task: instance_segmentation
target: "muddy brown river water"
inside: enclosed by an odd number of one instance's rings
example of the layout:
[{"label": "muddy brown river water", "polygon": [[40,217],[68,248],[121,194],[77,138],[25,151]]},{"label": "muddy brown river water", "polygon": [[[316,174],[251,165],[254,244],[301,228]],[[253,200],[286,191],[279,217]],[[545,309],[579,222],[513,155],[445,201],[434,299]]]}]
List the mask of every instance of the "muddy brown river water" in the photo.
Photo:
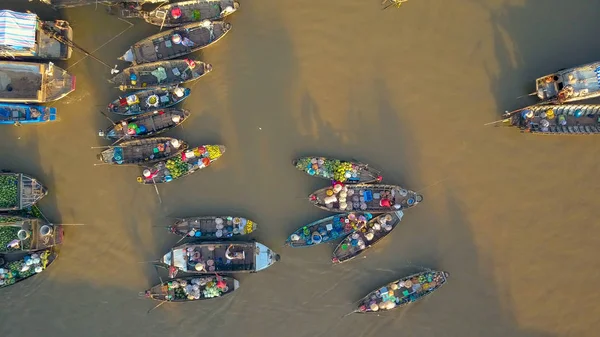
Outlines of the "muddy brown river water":
[{"label": "muddy brown river water", "polygon": [[[57,63],[77,76],[77,91],[55,103],[61,122],[39,126],[3,127],[0,134],[0,160],[3,168],[35,175],[51,190],[38,206],[52,222],[86,224],[67,228],[60,259],[43,274],[1,291],[0,335],[24,337],[189,336],[326,336],[513,337],[598,336],[600,261],[597,257],[600,240],[599,207],[594,203],[600,192],[599,170],[600,138],[580,136],[534,136],[482,124],[497,120],[502,112],[533,102],[533,98],[515,99],[534,90],[534,78],[552,71],[600,59],[600,46],[597,42],[599,1],[469,0],[464,1],[410,0],[399,9],[382,10],[378,0],[324,1],[241,1],[241,9],[227,19],[234,26],[227,37],[196,56],[213,65],[213,72],[191,85],[192,95],[182,106],[193,111],[189,121],[167,135],[181,137],[191,144],[223,143],[228,151],[211,168],[159,188],[162,204],[151,186],[137,184],[138,167],[95,166],[97,151],[89,147],[110,144],[96,135],[110,123],[98,112],[120,93],[108,84],[109,68],[75,51],[69,62]],[[282,248],[285,238],[297,227],[328,215],[310,204],[305,197],[328,182],[306,176],[290,165],[293,158],[310,154],[359,159],[381,169],[386,183],[396,183],[423,192],[424,202],[407,213],[393,233],[361,258],[342,265],[330,266],[331,245],[302,249]],[[164,305],[148,314],[156,302],[138,298],[138,293],[159,281],[152,266],[139,262],[157,259],[179,239],[160,228],[177,216],[236,214],[259,222],[253,237],[281,254],[281,261],[261,273],[238,276],[242,287],[229,297],[205,302]],[[376,287],[425,267],[450,271],[450,282],[423,302],[379,316],[342,316],[353,309],[353,303]],[[45,19],[64,18],[74,26],[75,42],[92,52],[130,26],[98,5],[56,12],[36,2],[2,0],[2,7],[17,10],[30,9]],[[116,60],[132,43],[158,31],[158,27],[132,20],[133,26],[93,54],[110,64],[126,65]]]}]

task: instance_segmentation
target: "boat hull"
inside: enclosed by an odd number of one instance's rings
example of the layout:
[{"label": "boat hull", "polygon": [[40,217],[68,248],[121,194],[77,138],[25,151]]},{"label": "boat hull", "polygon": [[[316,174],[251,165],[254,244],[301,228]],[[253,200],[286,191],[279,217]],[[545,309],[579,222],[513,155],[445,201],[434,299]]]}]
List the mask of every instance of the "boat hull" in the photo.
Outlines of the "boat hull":
[{"label": "boat hull", "polygon": [[51,122],[57,121],[57,109],[53,107],[48,107],[36,105],[14,104],[0,104],[0,124],[13,125],[43,124]]},{"label": "boat hull", "polygon": [[[191,274],[211,274],[216,272],[221,274],[258,272],[267,268],[279,260],[280,256],[264,245],[256,242],[226,242],[220,241],[218,242],[210,242],[190,244],[175,247],[161,258],[158,265],[165,268],[170,269],[170,277],[174,277],[177,272],[179,271]],[[228,254],[233,257],[240,257],[232,259],[227,258]]]},{"label": "boat hull", "polygon": [[369,221],[365,226],[344,238],[333,252],[332,263],[337,264],[349,261],[364,253],[367,250],[390,234],[401,221],[404,214],[401,210],[396,212],[384,214],[378,216]]},{"label": "boat hull", "polygon": [[[240,5],[237,1],[231,0],[192,0],[174,3],[162,6],[144,15],[144,20],[151,24],[163,27],[174,27],[195,22],[207,20],[215,21],[232,14],[239,9]],[[180,12],[178,17],[173,16],[173,9],[178,8]]]},{"label": "boat hull", "polygon": [[[0,265],[0,288],[10,286],[34,276],[42,272],[55,262],[58,256],[58,250],[51,248],[31,254],[5,254],[0,254],[0,257],[5,263]],[[36,261],[36,255],[40,262],[31,264],[27,270],[25,271],[26,259]],[[42,270],[35,271],[38,266]]]},{"label": "boat hull", "polygon": [[446,284],[449,274],[443,271],[428,271],[417,273],[390,283],[373,291],[359,301],[358,308],[353,312],[358,313],[374,313],[396,309],[418,301],[428,296],[441,287]]},{"label": "boat hull", "polygon": [[114,125],[106,130],[99,133],[99,135],[111,140],[127,140],[139,138],[145,138],[155,136],[177,127],[186,121],[190,115],[189,110],[173,109],[162,109],[153,111],[127,118],[118,122]]},{"label": "boat hull", "polygon": [[110,80],[109,82],[118,86],[121,91],[132,90],[138,90],[168,86],[174,86],[196,80],[204,76],[212,71],[212,65],[199,61],[186,59],[182,60],[177,60],[163,61],[139,65],[127,68]]},{"label": "boat hull", "polygon": [[[170,280],[166,282],[157,285],[147,290],[143,294],[144,297],[159,301],[178,302],[187,302],[220,298],[230,294],[239,288],[239,281],[232,277],[225,276],[205,275],[207,276],[185,277]],[[193,289],[195,284],[198,289]],[[187,285],[192,285],[192,287],[187,287]]]},{"label": "boat hull", "polygon": [[258,224],[248,219],[239,217],[225,216],[206,216],[204,217],[196,217],[184,218],[177,221],[172,225],[168,227],[170,233],[180,236],[198,239],[215,240],[235,237],[249,234],[256,230]]},{"label": "boat hull", "polygon": [[120,97],[112,102],[108,106],[107,111],[117,114],[128,116],[138,115],[143,113],[171,107],[180,103],[190,96],[192,90],[188,88],[172,87],[163,87],[138,91],[130,94],[124,97]]},{"label": "boat hull", "polygon": [[336,184],[336,185],[318,190],[309,196],[309,201],[318,208],[332,212],[344,212],[351,211],[375,213],[384,213],[407,209],[416,206],[423,200],[423,196],[413,191],[405,189],[396,185],[366,184],[360,184],[348,185]]},{"label": "boat hull", "polygon": [[321,219],[301,227],[289,236],[284,245],[295,248],[315,246],[319,244],[326,243],[345,238],[346,236],[363,227],[373,216],[369,213],[364,214],[352,212],[348,213],[339,214]]},{"label": "boat hull", "polygon": [[192,23],[153,35],[138,42],[128,49],[126,53],[118,59],[137,65],[174,59],[193,53],[213,45],[224,37],[231,30],[231,24],[220,21],[212,22],[208,21],[206,22]]},{"label": "boat hull", "polygon": [[192,174],[211,165],[225,153],[226,149],[225,145],[205,145],[188,150],[179,157],[174,157],[170,160],[162,161],[144,170],[143,174],[137,178],[138,182],[144,184],[154,184],[167,183],[184,177]]},{"label": "boat hull", "polygon": [[591,105],[563,104],[561,105],[536,105],[517,110],[504,115],[505,121],[511,126],[519,128],[523,132],[541,135],[596,135],[600,134],[600,105]]},{"label": "boat hull", "polygon": [[294,166],[301,171],[311,176],[332,180],[348,184],[380,182],[382,178],[378,171],[371,169],[365,164],[321,157],[303,157],[293,161]]},{"label": "boat hull", "polygon": [[121,143],[117,146],[111,147],[98,155],[98,159],[104,163],[108,164],[124,166],[125,165],[145,165],[164,160],[177,156],[183,151],[187,149],[188,145],[183,141],[168,137],[155,137],[153,138],[132,140]]}]

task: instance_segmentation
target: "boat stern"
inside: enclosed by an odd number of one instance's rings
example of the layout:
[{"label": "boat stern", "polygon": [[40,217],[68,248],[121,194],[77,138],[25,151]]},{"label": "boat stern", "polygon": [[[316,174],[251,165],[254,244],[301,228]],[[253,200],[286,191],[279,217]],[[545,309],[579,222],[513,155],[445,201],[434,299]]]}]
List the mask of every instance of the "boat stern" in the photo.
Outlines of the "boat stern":
[{"label": "boat stern", "polygon": [[43,85],[43,102],[55,101],[61,99],[76,90],[76,77],[70,74],[65,70],[56,66],[52,62],[44,66]]},{"label": "boat stern", "polygon": [[399,219],[401,221],[404,215],[403,211],[400,210],[395,212],[396,215]]},{"label": "boat stern", "polygon": [[54,107],[46,107],[45,109],[48,114],[48,121],[56,121],[57,119],[57,109]]},{"label": "boat stern", "polygon": [[280,255],[271,250],[266,246],[260,243],[255,243],[255,271],[260,271],[266,269],[272,265],[276,262],[280,260]]},{"label": "boat stern", "polygon": [[238,280],[236,279],[234,279],[233,284],[233,289],[236,290],[238,289],[240,285]]}]

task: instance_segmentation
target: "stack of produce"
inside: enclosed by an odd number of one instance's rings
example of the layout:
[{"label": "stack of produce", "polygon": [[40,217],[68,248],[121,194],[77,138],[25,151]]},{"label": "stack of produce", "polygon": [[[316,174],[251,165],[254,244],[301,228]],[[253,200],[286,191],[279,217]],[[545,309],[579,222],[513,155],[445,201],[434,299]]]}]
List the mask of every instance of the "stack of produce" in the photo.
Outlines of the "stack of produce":
[{"label": "stack of produce", "polygon": [[360,173],[361,167],[350,162],[337,160],[328,159],[324,157],[305,157],[299,159],[296,165],[297,168],[304,171],[310,175],[316,175],[324,178],[331,179],[341,182],[345,182],[351,178],[357,178]]},{"label": "stack of produce", "polygon": [[177,157],[167,160],[166,164],[166,168],[167,168],[170,174],[169,175],[174,179],[179,177],[188,172],[189,167],[188,166],[189,164],[183,161],[182,160],[180,156],[177,156]]},{"label": "stack of produce", "polygon": [[11,208],[16,206],[19,202],[18,195],[18,175],[0,175],[0,208]]},{"label": "stack of produce", "polygon": [[48,258],[50,255],[50,251],[46,250],[40,255],[36,253],[26,256],[21,260],[7,263],[3,268],[0,268],[0,287],[11,285],[20,280],[41,272],[48,266]]},{"label": "stack of produce", "polygon": [[218,145],[206,145],[204,147],[208,153],[208,158],[212,161],[218,159],[222,154]]}]

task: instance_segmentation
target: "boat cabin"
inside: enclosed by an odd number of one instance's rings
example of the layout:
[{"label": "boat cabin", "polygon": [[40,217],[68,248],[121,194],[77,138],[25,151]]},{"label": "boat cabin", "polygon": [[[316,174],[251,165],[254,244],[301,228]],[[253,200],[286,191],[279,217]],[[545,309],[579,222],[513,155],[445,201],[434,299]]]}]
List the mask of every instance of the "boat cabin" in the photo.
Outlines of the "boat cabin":
[{"label": "boat cabin", "polygon": [[0,102],[28,103],[42,103],[57,100],[65,96],[75,90],[75,76],[72,76],[62,69],[56,66],[52,63],[44,64],[10,61],[0,61]]},{"label": "boat cabin", "polygon": [[6,10],[0,10],[0,58],[21,59],[66,60],[70,58],[72,53],[72,48],[63,42],[60,42],[56,39],[64,39],[67,41],[71,41],[73,37],[73,31],[68,22],[64,21],[49,22],[44,22],[40,21],[36,14],[28,13],[23,13]]},{"label": "boat cabin", "polygon": [[555,101],[560,103],[576,101],[592,98],[600,96],[600,62],[596,62],[574,68],[565,69],[543,77],[536,80],[537,97],[543,101]]}]

